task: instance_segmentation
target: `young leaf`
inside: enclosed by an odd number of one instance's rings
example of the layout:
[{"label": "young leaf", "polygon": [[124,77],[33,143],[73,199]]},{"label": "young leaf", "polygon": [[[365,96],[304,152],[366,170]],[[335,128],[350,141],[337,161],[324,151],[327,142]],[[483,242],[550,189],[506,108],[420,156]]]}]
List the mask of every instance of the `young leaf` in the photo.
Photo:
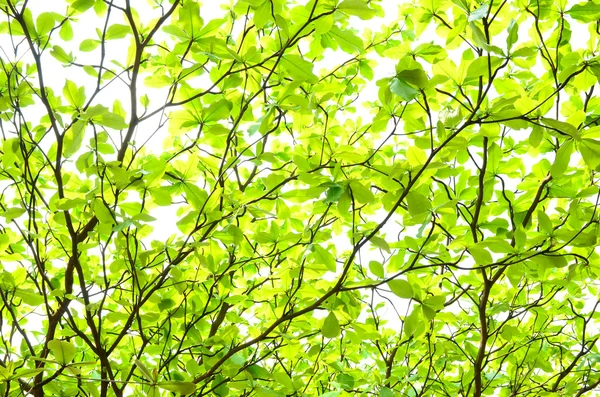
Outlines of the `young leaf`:
[{"label": "young leaf", "polygon": [[434,296],[431,296],[427,298],[423,301],[423,305],[428,307],[433,310],[442,310],[444,307],[445,301],[445,297],[442,295],[438,295]]},{"label": "young leaf", "polygon": [[419,168],[425,164],[427,160],[427,156],[424,150],[417,147],[412,144],[407,150],[407,159],[409,163],[412,167]]},{"label": "young leaf", "polygon": [[79,109],[84,105],[86,97],[84,87],[79,87],[72,81],[67,79],[65,82],[65,85],[63,89],[63,95],[72,106]]},{"label": "young leaf", "polygon": [[145,378],[150,381],[155,379],[155,378],[151,372],[141,361],[136,358],[133,359],[135,365],[140,371]]},{"label": "young leaf", "polygon": [[399,279],[395,279],[387,282],[387,284],[391,291],[400,298],[409,299],[413,298],[414,294],[412,287],[406,280]]},{"label": "young leaf", "polygon": [[378,397],[394,397],[395,395],[393,391],[390,388],[386,387],[382,387],[379,392]]},{"label": "young leaf", "polygon": [[375,10],[369,8],[367,1],[363,0],[343,0],[337,7],[337,9],[349,15],[356,16],[363,20],[368,20],[374,17],[376,14]]},{"label": "young leaf", "polygon": [[551,174],[554,179],[558,179],[564,174],[568,167],[573,149],[573,140],[568,140],[562,145],[561,145],[556,154],[554,162],[549,170]]},{"label": "young leaf", "polygon": [[489,265],[494,262],[491,255],[485,248],[478,246],[469,246],[469,252],[475,261],[476,264],[483,266]]},{"label": "young leaf", "polygon": [[314,75],[313,70],[313,64],[305,60],[297,55],[290,54],[284,55],[281,59],[281,65],[294,81],[303,82],[308,82],[314,84],[318,82],[318,78]]},{"label": "young leaf", "polygon": [[321,327],[322,335],[326,338],[334,338],[338,336],[341,332],[339,323],[337,318],[333,312],[330,312],[324,320],[322,328]]},{"label": "young leaf", "polygon": [[369,264],[369,269],[376,277],[380,278],[384,278],[384,270],[383,266],[380,262],[376,261],[370,261]]},{"label": "young leaf", "polygon": [[469,17],[468,18],[468,22],[472,22],[475,21],[480,20],[486,16],[488,12],[489,8],[489,4],[485,3],[474,11],[470,13]]},{"label": "young leaf", "polygon": [[92,203],[92,207],[95,215],[101,223],[111,224],[115,223],[112,213],[109,208],[107,208],[103,200],[99,198],[95,198]]},{"label": "young leaf", "polygon": [[352,192],[352,196],[353,196],[355,200],[362,204],[366,204],[370,203],[374,201],[375,197],[371,190],[358,181],[354,180],[349,185]]},{"label": "young leaf", "polygon": [[429,80],[426,74],[423,70],[419,69],[412,69],[410,70],[403,70],[398,74],[398,78],[405,81],[410,84],[419,88],[425,88],[428,84]]},{"label": "young leaf", "polygon": [[164,381],[162,382],[158,382],[156,385],[160,388],[170,391],[179,395],[187,395],[191,394],[195,392],[197,387],[194,383],[190,382],[180,381]]},{"label": "young leaf", "polygon": [[431,201],[426,197],[422,194],[416,191],[410,191],[406,197],[407,207],[408,205],[408,211],[411,216],[417,216],[425,213],[429,211],[432,207]]},{"label": "young leaf", "polygon": [[70,363],[73,359],[75,355],[76,351],[75,347],[72,343],[65,341],[55,339],[48,342],[48,347],[52,353],[57,362],[62,365],[66,365]]},{"label": "young leaf", "polygon": [[548,234],[551,235],[553,234],[553,224],[551,220],[548,216],[544,211],[538,210],[537,215],[538,219],[538,223],[541,229]]},{"label": "young leaf", "polygon": [[416,305],[409,316],[405,317],[403,324],[403,330],[407,337],[412,336],[421,322],[421,317],[420,315],[421,309],[420,305]]},{"label": "young leaf", "polygon": [[317,262],[325,265],[330,272],[335,272],[337,268],[336,258],[327,250],[319,245],[312,245],[313,254]]},{"label": "young leaf", "polygon": [[579,151],[584,161],[590,169],[597,170],[598,166],[600,166],[600,143],[598,140],[590,139],[583,139],[579,142],[578,147]]},{"label": "young leaf", "polygon": [[65,50],[61,47],[55,44],[50,52],[52,56],[60,62],[64,64],[71,64],[74,60],[72,53],[67,54]]},{"label": "young leaf", "polygon": [[418,94],[418,90],[414,88],[404,81],[397,77],[392,79],[390,86],[391,92],[397,95],[401,98],[406,101],[411,101],[416,98]]},{"label": "young leaf", "polygon": [[85,135],[86,124],[88,124],[83,120],[78,120],[67,130],[64,136],[63,143],[63,155],[67,158],[72,157],[80,148],[83,142]]},{"label": "young leaf", "polygon": [[600,19],[600,6],[593,1],[589,0],[585,3],[581,3],[575,5],[565,12],[569,15],[569,16],[576,20],[584,22],[595,22]]},{"label": "young leaf", "polygon": [[106,32],[105,39],[106,40],[120,39],[126,37],[126,36],[131,30],[129,26],[120,24],[112,24],[114,25],[110,25]]},{"label": "young leaf", "polygon": [[232,103],[225,99],[220,99],[209,106],[203,109],[202,114],[202,118],[203,122],[208,123],[217,121],[222,120],[228,117],[232,108]]},{"label": "young leaf", "polygon": [[580,138],[580,135],[576,127],[566,122],[561,121],[548,118],[542,118],[542,120],[545,125],[553,130],[563,134],[564,135],[568,135],[576,140]]},{"label": "young leaf", "polygon": [[51,31],[54,26],[55,22],[55,18],[53,14],[49,12],[43,12],[37,17],[36,22],[36,31],[39,36],[45,36]]},{"label": "young leaf", "polygon": [[508,27],[508,33],[506,41],[507,41],[507,47],[509,51],[518,40],[518,32],[519,26],[517,22],[513,19],[512,19]]},{"label": "young leaf", "polygon": [[354,53],[362,53],[364,49],[364,45],[362,39],[349,30],[341,30],[337,25],[333,25],[328,34],[333,38],[343,51],[351,54]]}]

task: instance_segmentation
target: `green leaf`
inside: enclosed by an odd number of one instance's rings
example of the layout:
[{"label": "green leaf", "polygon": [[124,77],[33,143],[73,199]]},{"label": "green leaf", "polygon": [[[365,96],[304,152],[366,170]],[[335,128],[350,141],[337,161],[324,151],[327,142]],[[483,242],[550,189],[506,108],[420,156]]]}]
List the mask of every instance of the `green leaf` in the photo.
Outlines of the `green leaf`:
[{"label": "green leaf", "polygon": [[321,329],[322,335],[326,338],[334,338],[338,336],[341,332],[339,323],[337,318],[333,312],[330,312],[324,320],[323,325]]},{"label": "green leaf", "polygon": [[92,206],[94,214],[101,223],[110,224],[114,224],[115,222],[111,210],[107,207],[102,199],[97,198],[92,201]]},{"label": "green leaf", "polygon": [[398,78],[405,81],[410,84],[419,88],[425,88],[428,84],[429,80],[426,74],[423,70],[419,69],[412,69],[410,70],[403,70],[398,74]]},{"label": "green leaf", "polygon": [[313,64],[305,60],[301,57],[297,55],[290,54],[284,55],[281,59],[281,64],[284,69],[290,76],[294,81],[303,82],[308,82],[314,84],[318,82],[318,78],[314,75],[313,70]]},{"label": "green leaf", "polygon": [[75,355],[76,351],[75,347],[72,343],[65,341],[55,339],[48,342],[48,347],[56,360],[59,364],[64,365],[70,364]]},{"label": "green leaf", "polygon": [[272,19],[271,10],[271,6],[270,2],[264,2],[255,10],[254,14],[253,19],[258,30],[259,29],[263,29]]},{"label": "green leaf", "polygon": [[341,391],[330,391],[319,395],[318,397],[337,397],[343,392]]},{"label": "green leaf", "polygon": [[518,32],[519,26],[517,22],[513,19],[512,19],[509,24],[508,29],[508,33],[506,41],[507,43],[507,48],[510,50],[513,46],[518,40]]},{"label": "green leaf", "polygon": [[225,19],[212,19],[198,31],[197,38],[204,37],[211,37],[221,30],[223,26],[228,21]]},{"label": "green leaf", "polygon": [[98,124],[110,128],[117,130],[125,129],[129,126],[125,121],[122,116],[109,112],[104,114],[100,117],[93,120]]},{"label": "green leaf", "polygon": [[72,8],[80,13],[82,13],[86,11],[94,5],[95,1],[96,0],[75,0],[71,5]]},{"label": "green leaf", "polygon": [[573,18],[573,19],[588,23],[595,22],[600,19],[600,5],[592,1],[588,1],[588,2],[575,5],[565,12],[566,14]]},{"label": "green leaf", "polygon": [[59,31],[59,35],[62,39],[66,41],[70,41],[73,37],[73,32],[72,25],[70,21],[71,20],[66,20],[62,25]]},{"label": "green leaf", "polygon": [[532,126],[532,131],[529,138],[529,142],[533,147],[537,148],[540,144],[541,143],[544,136],[544,128],[537,125]]},{"label": "green leaf", "polygon": [[391,291],[400,298],[409,299],[413,298],[414,294],[411,284],[405,280],[399,279],[395,279],[387,282],[387,284]]},{"label": "green leaf", "polygon": [[30,306],[38,306],[44,304],[44,297],[34,291],[25,289],[18,288],[15,292],[15,296],[19,298],[26,304]]},{"label": "green leaf", "polygon": [[561,268],[567,266],[568,262],[564,256],[560,255],[537,255],[533,257],[532,256],[531,260],[541,266],[548,268]]},{"label": "green leaf", "polygon": [[489,5],[490,4],[486,3],[481,6],[469,14],[468,21],[469,22],[471,22],[483,19],[487,14],[489,9]]},{"label": "green leaf", "polygon": [[79,109],[84,105],[86,97],[85,95],[85,91],[84,87],[79,87],[72,81],[67,79],[65,82],[65,85],[63,89],[63,95],[72,106]]},{"label": "green leaf", "polygon": [[431,296],[427,298],[423,301],[423,305],[428,307],[433,310],[442,310],[444,307],[445,301],[445,297],[441,295],[437,295],[435,296]]},{"label": "green leaf", "polygon": [[7,223],[19,217],[25,213],[27,211],[23,208],[19,207],[11,207],[2,212],[1,216],[5,218],[6,218]]},{"label": "green leaf", "polygon": [[344,390],[348,390],[348,391],[353,389],[355,384],[355,380],[353,376],[349,374],[345,373],[340,373],[336,378],[336,382],[340,384],[340,385]]},{"label": "green leaf", "polygon": [[225,119],[231,115],[232,103],[225,99],[220,99],[209,106],[203,109],[202,116],[202,122],[209,123]]},{"label": "green leaf", "polygon": [[365,187],[363,184],[358,181],[354,180],[349,184],[352,194],[353,198],[357,201],[362,204],[367,204],[373,202],[375,198],[374,195],[369,188]]},{"label": "green leaf", "polygon": [[583,159],[587,166],[596,171],[600,164],[600,141],[592,139],[582,139],[578,144],[578,148],[581,155]]},{"label": "green leaf", "polygon": [[247,369],[248,372],[252,375],[254,379],[271,379],[271,373],[266,369],[261,366],[257,365],[250,365]]},{"label": "green leaf", "polygon": [[134,357],[133,361],[136,366],[145,378],[147,381],[155,380],[155,378],[149,369],[139,360],[135,358]]},{"label": "green leaf", "polygon": [[386,387],[382,387],[379,392],[378,397],[394,397],[395,395],[393,391],[390,388]]},{"label": "green leaf", "polygon": [[327,34],[331,36],[340,47],[344,51],[351,54],[356,53],[362,53],[364,50],[364,45],[362,40],[352,32],[349,30],[341,30],[338,26],[334,25]]},{"label": "green leaf", "polygon": [[548,118],[541,118],[542,122],[548,127],[559,132],[563,133],[563,135],[568,135],[575,139],[579,139],[580,135],[576,127],[566,122],[561,121]]},{"label": "green leaf", "polygon": [[117,130],[127,128],[128,125],[125,121],[122,116],[112,113],[104,106],[99,104],[88,108],[85,113],[81,115],[81,118],[85,120],[90,120],[99,125]]},{"label": "green leaf", "polygon": [[538,223],[541,229],[549,235],[552,235],[554,231],[553,228],[553,224],[551,220],[547,214],[543,211],[539,210],[537,212]]},{"label": "green leaf", "polygon": [[49,12],[43,12],[37,17],[36,22],[36,33],[40,36],[45,36],[51,31],[55,24],[55,18],[53,14]]},{"label": "green leaf", "polygon": [[553,178],[556,179],[560,178],[565,172],[567,170],[573,150],[573,140],[568,140],[560,146],[556,154],[554,162],[550,169],[550,173]]},{"label": "green leaf", "polygon": [[426,155],[425,151],[416,146],[412,145],[407,149],[407,159],[411,167],[418,168],[422,167],[426,163],[427,159],[427,155]]},{"label": "green leaf", "polygon": [[63,48],[59,46],[55,45],[50,52],[51,55],[60,62],[64,64],[71,64],[74,60],[72,53],[67,54]]},{"label": "green leaf", "polygon": [[85,135],[86,124],[88,124],[83,120],[78,120],[67,130],[64,136],[63,141],[63,155],[67,158],[71,157],[78,152],[83,142]]},{"label": "green leaf", "polygon": [[162,28],[163,31],[180,39],[185,39],[189,38],[189,35],[180,27],[176,25],[167,25]]},{"label": "green leaf", "polygon": [[476,264],[482,266],[490,265],[493,261],[491,254],[484,248],[480,246],[471,246],[468,250],[471,255],[475,261]]},{"label": "green leaf", "polygon": [[384,278],[384,274],[385,275],[383,266],[380,262],[376,261],[370,261],[369,264],[369,269],[376,277],[380,278]]},{"label": "green leaf", "polygon": [[343,0],[337,7],[337,9],[349,15],[356,16],[363,20],[368,20],[374,17],[376,14],[375,10],[369,8],[367,1],[363,0]]},{"label": "green leaf", "polygon": [[34,369],[21,369],[16,372],[11,378],[16,379],[23,379],[32,378],[34,377],[45,370],[44,368],[38,368]]},{"label": "green leaf", "polygon": [[406,197],[406,201],[408,206],[408,211],[411,216],[417,216],[425,213],[431,210],[432,207],[431,202],[427,197],[416,191],[410,191]]},{"label": "green leaf", "polygon": [[87,52],[93,51],[95,49],[99,46],[101,42],[100,40],[86,39],[80,43],[79,48],[80,51]]},{"label": "green leaf", "polygon": [[[489,49],[489,45],[487,42],[486,36],[485,35],[481,29],[477,24],[476,22],[469,22],[469,26],[471,29],[474,41],[477,46],[484,49]],[[479,57],[478,59],[482,58],[486,59],[488,57]]]},{"label": "green leaf", "polygon": [[162,382],[158,382],[156,385],[160,388],[170,391],[179,395],[187,395],[191,394],[195,392],[197,387],[195,383],[183,381],[164,381]]},{"label": "green leaf", "polygon": [[408,336],[412,336],[421,322],[420,311],[421,313],[421,307],[417,305],[413,309],[410,315],[405,318],[403,324],[403,329],[407,337]]},{"label": "green leaf", "polygon": [[488,57],[479,57],[472,61],[469,66],[467,70],[467,77],[471,77],[488,76],[488,66],[491,65],[491,70],[492,72],[502,64],[502,59],[498,57],[494,56]]},{"label": "green leaf", "polygon": [[176,303],[173,299],[167,298],[166,299],[162,299],[157,305],[160,311],[164,311],[169,309],[175,306],[177,304]]},{"label": "green leaf", "polygon": [[568,242],[575,247],[589,247],[596,246],[597,239],[596,234],[592,233],[581,232],[580,230],[575,231],[563,230],[557,230],[553,235],[560,241],[564,242]]},{"label": "green leaf", "polygon": [[390,88],[391,92],[397,95],[401,98],[406,101],[411,101],[418,96],[419,91],[411,86],[403,80],[394,77],[391,81]]},{"label": "green leaf", "polygon": [[131,31],[130,27],[127,25],[117,24],[113,24],[108,27],[108,28],[105,35],[105,40],[109,40],[120,39],[126,37]]},{"label": "green leaf", "polygon": [[500,335],[503,339],[507,341],[511,341],[514,338],[520,335],[518,328],[510,325],[504,325],[500,334]]},{"label": "green leaf", "polygon": [[389,254],[391,253],[391,249],[388,243],[385,239],[382,238],[377,236],[373,236],[372,238],[371,236],[370,242],[373,246],[378,248],[381,249]]},{"label": "green leaf", "polygon": [[329,271],[334,272],[337,270],[337,265],[335,257],[327,250],[319,245],[312,245],[313,254],[316,261],[321,264],[325,265]]},{"label": "green leaf", "polygon": [[336,203],[344,192],[343,188],[339,186],[333,186],[328,188],[326,192],[326,197],[324,201],[326,203]]},{"label": "green leaf", "polygon": [[422,305],[421,308],[422,313],[425,318],[425,319],[429,321],[434,319],[436,316],[436,310],[435,310],[428,306],[424,305]]}]

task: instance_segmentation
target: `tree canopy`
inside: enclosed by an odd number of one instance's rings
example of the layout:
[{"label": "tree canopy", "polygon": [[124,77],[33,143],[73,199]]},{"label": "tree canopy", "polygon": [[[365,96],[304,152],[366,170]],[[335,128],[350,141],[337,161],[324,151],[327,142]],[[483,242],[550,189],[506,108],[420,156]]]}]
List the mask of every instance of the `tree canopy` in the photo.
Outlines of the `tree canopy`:
[{"label": "tree canopy", "polygon": [[409,397],[444,396],[592,396],[600,390],[598,289],[599,253],[600,98],[594,94],[600,75],[600,6],[592,1],[582,3],[542,0],[389,0],[238,0],[218,6],[191,0],[82,0],[54,1],[0,0],[0,265],[0,396],[345,396]]}]

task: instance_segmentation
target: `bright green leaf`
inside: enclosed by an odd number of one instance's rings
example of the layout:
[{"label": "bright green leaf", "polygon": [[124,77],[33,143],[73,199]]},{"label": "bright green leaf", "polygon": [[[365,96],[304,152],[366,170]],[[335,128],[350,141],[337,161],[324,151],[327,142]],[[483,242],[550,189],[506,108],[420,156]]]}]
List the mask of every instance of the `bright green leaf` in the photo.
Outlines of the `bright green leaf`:
[{"label": "bright green leaf", "polygon": [[349,15],[356,16],[363,20],[369,20],[375,16],[376,12],[368,7],[368,2],[365,0],[343,0],[337,7],[337,9]]},{"label": "bright green leaf", "polygon": [[48,347],[56,360],[59,364],[64,365],[70,364],[75,355],[76,351],[75,346],[71,343],[66,341],[54,339],[48,342]]},{"label": "bright green leaf", "polygon": [[305,60],[297,55],[289,54],[281,57],[281,65],[294,81],[302,82],[317,83],[318,79],[313,73],[313,64]]},{"label": "bright green leaf", "polygon": [[394,279],[396,280],[391,280],[387,282],[387,284],[391,291],[400,298],[409,299],[413,298],[414,293],[411,285],[406,280],[398,279]]},{"label": "bright green leaf", "polygon": [[333,312],[330,312],[324,320],[322,328],[321,327],[322,335],[326,338],[334,338],[338,336],[341,332],[339,323],[337,318]]},{"label": "bright green leaf", "polygon": [[197,387],[194,383],[190,382],[180,381],[165,381],[161,382],[158,382],[156,385],[160,388],[176,393],[179,395],[188,395],[194,393]]}]

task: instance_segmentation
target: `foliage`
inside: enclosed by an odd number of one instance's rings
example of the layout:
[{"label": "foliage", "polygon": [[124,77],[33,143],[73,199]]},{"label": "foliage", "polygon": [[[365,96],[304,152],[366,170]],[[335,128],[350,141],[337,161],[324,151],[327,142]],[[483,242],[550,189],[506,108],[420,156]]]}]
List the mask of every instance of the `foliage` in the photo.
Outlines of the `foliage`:
[{"label": "foliage", "polygon": [[44,2],[1,0],[0,123],[1,130],[0,261],[0,396],[351,396],[591,396],[600,384],[598,341],[599,216],[600,98],[593,95],[600,73],[598,59],[600,6],[591,1],[578,4],[542,0],[381,2],[377,0],[239,0],[213,15],[216,8],[190,0],[76,0]]}]

